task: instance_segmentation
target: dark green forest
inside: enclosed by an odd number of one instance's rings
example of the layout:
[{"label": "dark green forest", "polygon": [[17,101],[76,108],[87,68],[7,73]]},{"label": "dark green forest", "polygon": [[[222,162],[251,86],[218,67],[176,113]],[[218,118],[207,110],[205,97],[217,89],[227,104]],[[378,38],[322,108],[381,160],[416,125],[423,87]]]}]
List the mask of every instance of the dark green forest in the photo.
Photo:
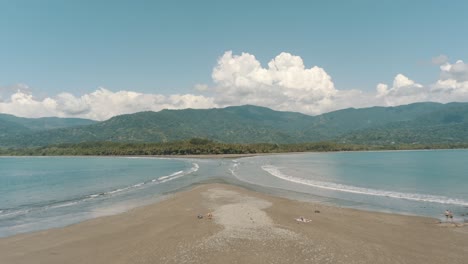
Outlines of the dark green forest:
[{"label": "dark green forest", "polygon": [[59,156],[64,155],[73,156],[77,155],[82,156],[90,155],[95,156],[124,156],[165,155],[192,155],[215,154],[250,154],[273,153],[304,152],[321,152],[344,151],[397,150],[440,149],[468,148],[468,144],[447,144],[425,145],[414,144],[390,145],[369,145],[347,144],[331,142],[318,142],[295,144],[273,144],[269,143],[247,144],[238,144],[214,142],[206,139],[195,138],[190,140],[164,143],[130,143],[108,142],[90,142],[74,144],[62,144],[47,146],[45,147],[0,149],[0,155],[26,156]]},{"label": "dark green forest", "polygon": [[464,148],[468,141],[468,103],[417,103],[394,107],[374,107],[359,109],[350,108],[314,116],[291,112],[276,111],[268,108],[249,105],[212,109],[163,110],[158,112],[143,112],[117,116],[101,122],[83,119],[57,118],[22,118],[9,115],[0,114],[0,148],[3,155],[70,155],[156,155],[269,153],[299,151],[339,151],[395,149],[456,148]]}]

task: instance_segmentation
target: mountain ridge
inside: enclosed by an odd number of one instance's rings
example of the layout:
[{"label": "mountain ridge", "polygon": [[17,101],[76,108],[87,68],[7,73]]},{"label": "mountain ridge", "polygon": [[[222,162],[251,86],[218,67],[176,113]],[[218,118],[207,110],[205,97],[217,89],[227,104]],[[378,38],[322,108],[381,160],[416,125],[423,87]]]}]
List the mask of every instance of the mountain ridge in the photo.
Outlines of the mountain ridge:
[{"label": "mountain ridge", "polygon": [[285,112],[252,105],[232,106],[226,108],[162,110],[158,112],[148,111],[121,115],[99,122],[88,120],[71,119],[66,122],[59,119],[45,119],[50,123],[43,124],[37,120],[26,120],[27,126],[20,122],[13,122],[0,114],[0,147],[23,147],[44,146],[54,144],[104,141],[119,142],[165,142],[198,138],[203,138],[226,143],[298,143],[328,141],[362,144],[372,144],[376,145],[406,143],[458,143],[468,142],[468,114],[468,103],[451,103],[445,104],[424,102],[392,107],[348,108],[314,116],[293,112]]}]

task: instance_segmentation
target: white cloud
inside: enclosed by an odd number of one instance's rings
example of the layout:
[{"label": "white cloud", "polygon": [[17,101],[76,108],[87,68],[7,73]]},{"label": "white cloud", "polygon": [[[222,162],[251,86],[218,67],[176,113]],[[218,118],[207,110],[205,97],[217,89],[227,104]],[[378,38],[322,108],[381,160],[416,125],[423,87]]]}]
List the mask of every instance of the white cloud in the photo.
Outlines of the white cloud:
[{"label": "white cloud", "polygon": [[442,55],[433,59],[433,63],[440,66],[440,79],[434,83],[423,85],[400,73],[395,76],[392,84],[379,83],[374,91],[336,89],[331,77],[324,69],[317,66],[306,67],[301,57],[283,52],[274,58],[264,67],[252,54],[246,53],[235,55],[229,50],[219,58],[212,72],[213,85],[199,84],[194,86],[194,93],[210,94],[209,96],[193,94],[175,94],[171,95],[147,94],[130,91],[113,91],[100,87],[94,92],[78,96],[68,93],[61,93],[52,97],[36,98],[29,87],[21,85],[0,88],[0,113],[7,113],[27,117],[57,116],[62,117],[79,117],[104,120],[116,115],[146,111],[158,111],[164,109],[203,108],[223,107],[233,105],[250,104],[269,107],[277,110],[294,111],[310,114],[318,114],[348,107],[393,106],[425,101],[443,102],[460,101],[468,101],[468,65],[460,60],[451,64],[446,56]]},{"label": "white cloud", "polygon": [[465,64],[462,60],[458,60],[453,65],[448,62],[440,66],[441,71],[440,78],[437,82],[431,85],[431,93],[439,95],[439,101],[443,102],[460,101],[468,101],[468,64]]},{"label": "white cloud", "polygon": [[397,105],[406,104],[417,102],[427,101],[428,97],[427,90],[424,86],[410,79],[402,74],[397,74],[394,79],[393,84],[391,88],[386,84],[379,83],[376,88],[375,105],[393,106]]},{"label": "white cloud", "polygon": [[9,99],[7,99],[0,103],[0,113],[6,113],[16,115],[18,116],[31,117],[56,116],[57,112],[55,111],[56,105],[57,107],[56,101],[50,98],[46,98],[41,100],[34,99],[32,95],[22,91],[18,91],[11,95]]},{"label": "white cloud", "polygon": [[146,111],[158,111],[163,109],[186,108],[211,108],[216,106],[211,98],[195,95],[175,95],[167,96],[155,94],[145,94],[128,91],[113,92],[104,88],[100,88],[94,92],[78,97],[68,93],[62,93],[53,98],[35,99],[32,95],[19,91],[11,95],[10,99],[0,103],[0,112],[12,114],[19,116],[30,117],[59,116],[60,117],[77,117],[88,118],[98,120],[104,120],[116,115]]},{"label": "white cloud", "polygon": [[330,111],[349,107],[392,106],[427,101],[441,102],[460,101],[468,101],[468,66],[459,60],[454,64],[449,64],[446,56],[442,55],[433,59],[434,63],[441,65],[441,79],[437,83],[425,86],[400,73],[396,75],[391,86],[380,82],[373,93],[360,90],[340,90],[335,88],[332,79],[323,68],[317,66],[306,68],[301,58],[287,53],[282,53],[269,62],[267,67],[263,67],[254,55],[246,53],[234,55],[229,50],[220,58],[212,74],[213,80],[217,86],[216,90],[215,101],[220,106],[231,105],[252,104],[264,106],[279,110],[297,111],[308,114],[318,114]]},{"label": "white cloud", "polygon": [[18,91],[22,91],[23,93],[30,94],[32,93],[30,88],[25,84],[22,84],[20,83],[18,84],[6,86],[0,86],[0,102],[2,101],[2,97],[4,99],[10,97],[11,95],[12,94]]},{"label": "white cloud", "polygon": [[56,99],[57,105],[56,109],[60,112],[70,115],[74,116],[82,114],[87,114],[91,110],[90,106],[84,97],[78,98],[73,95],[69,93],[62,93],[58,95]]},{"label": "white cloud", "polygon": [[377,93],[377,97],[382,97],[388,95],[389,91],[388,89],[388,85],[387,84],[379,83],[376,88]]},{"label": "white cloud", "polygon": [[455,62],[457,63],[452,64],[448,63],[448,62],[440,66],[441,72],[441,79],[444,80],[450,79],[455,80],[458,82],[464,82],[468,81],[468,64],[466,64],[461,60],[459,60]]},{"label": "white cloud", "polygon": [[396,105],[407,104],[417,102],[428,101],[444,103],[451,102],[464,102],[468,101],[468,65],[459,60],[452,64],[446,61],[440,66],[440,78],[435,83],[424,86],[413,81],[399,73],[396,77],[390,90],[386,84],[378,84],[376,89],[377,93],[377,98],[380,98],[383,105]]},{"label": "white cloud", "polygon": [[215,100],[218,104],[223,105],[255,104],[281,110],[292,110],[310,113],[317,113],[322,112],[322,107],[327,107],[338,92],[335,88],[331,78],[322,68],[315,66],[311,68],[306,68],[301,58],[284,52],[280,54],[268,63],[268,67],[264,68],[254,55],[243,53],[240,55],[234,55],[229,51],[219,58],[217,66],[214,69],[212,75],[213,80],[217,86]]},{"label": "white cloud", "polygon": [[205,92],[205,91],[209,90],[209,86],[206,84],[196,84],[194,87],[194,89],[201,92]]}]

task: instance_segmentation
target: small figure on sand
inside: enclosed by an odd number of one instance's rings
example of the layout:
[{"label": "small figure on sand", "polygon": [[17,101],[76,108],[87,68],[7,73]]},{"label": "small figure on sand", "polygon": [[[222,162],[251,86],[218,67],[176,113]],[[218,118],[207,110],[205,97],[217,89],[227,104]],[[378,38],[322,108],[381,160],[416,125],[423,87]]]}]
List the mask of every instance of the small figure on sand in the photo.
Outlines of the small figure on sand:
[{"label": "small figure on sand", "polygon": [[451,222],[453,222],[453,214],[450,210],[448,216],[449,217]]},{"label": "small figure on sand", "polygon": [[448,209],[444,211],[446,212],[444,213],[446,218],[446,222],[448,222],[449,216],[450,211]]},{"label": "small figure on sand", "polygon": [[312,220],[305,218],[301,216],[299,218],[295,219],[296,221],[301,222],[307,223],[312,221]]},{"label": "small figure on sand", "polygon": [[208,219],[212,219],[213,217],[212,213],[208,213],[207,216]]}]

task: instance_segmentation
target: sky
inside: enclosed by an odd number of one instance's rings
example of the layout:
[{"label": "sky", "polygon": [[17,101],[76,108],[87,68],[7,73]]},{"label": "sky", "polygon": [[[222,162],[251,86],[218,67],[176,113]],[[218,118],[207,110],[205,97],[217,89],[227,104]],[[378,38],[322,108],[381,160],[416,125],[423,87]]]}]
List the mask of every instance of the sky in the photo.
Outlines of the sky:
[{"label": "sky", "polygon": [[41,117],[45,116],[76,117],[104,120],[116,115],[151,110],[191,108],[209,108],[248,104],[260,105],[277,110],[300,112],[313,115],[350,107],[391,106],[426,101],[445,103],[455,101],[468,102],[468,45],[468,1],[402,1],[398,0],[310,1],[197,1],[41,0],[0,0],[0,112],[25,117]]}]

